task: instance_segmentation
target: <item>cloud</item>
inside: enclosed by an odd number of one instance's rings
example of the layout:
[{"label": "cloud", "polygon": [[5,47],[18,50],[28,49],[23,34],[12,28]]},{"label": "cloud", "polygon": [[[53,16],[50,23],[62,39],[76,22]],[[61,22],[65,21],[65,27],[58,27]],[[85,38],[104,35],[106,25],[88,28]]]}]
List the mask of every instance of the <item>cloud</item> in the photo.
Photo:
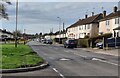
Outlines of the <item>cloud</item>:
[{"label": "cloud", "polygon": [[[118,2],[120,0],[19,0],[19,2]],[[17,0],[12,0],[10,1],[15,2]]]},{"label": "cloud", "polygon": [[[99,3],[91,2],[65,2],[67,3],[63,2],[19,2],[19,7],[18,20],[19,28],[23,30],[24,27],[25,29],[29,31],[26,32],[32,33],[41,32],[39,31],[44,32],[50,32],[48,31],[52,28],[54,28],[54,31],[57,31],[58,29],[59,20],[57,19],[58,15],[60,18],[61,16],[62,22],[65,22],[66,27],[72,24],[78,20],[79,19],[83,19],[86,12],[88,9],[88,13],[90,17],[91,13],[92,12],[94,7],[95,7],[95,11],[94,9],[95,14],[102,12],[101,7],[102,6],[104,6],[104,9],[106,9],[108,13],[112,11],[112,7],[117,4],[116,2],[112,3],[104,2]],[[3,21],[3,23],[6,24],[2,26],[9,29],[9,27],[12,31],[12,28],[11,28],[6,25],[9,25],[14,28],[15,22],[15,3],[14,3],[8,7],[8,11],[10,19],[9,21]]]}]

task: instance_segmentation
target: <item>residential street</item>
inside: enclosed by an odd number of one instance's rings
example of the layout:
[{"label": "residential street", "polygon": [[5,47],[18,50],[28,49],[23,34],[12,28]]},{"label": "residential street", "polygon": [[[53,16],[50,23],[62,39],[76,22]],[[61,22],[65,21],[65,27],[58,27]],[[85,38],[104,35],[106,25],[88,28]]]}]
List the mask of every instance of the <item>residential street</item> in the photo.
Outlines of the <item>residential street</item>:
[{"label": "residential street", "polygon": [[62,46],[52,45],[44,45],[35,41],[33,41],[28,43],[32,48],[35,52],[36,52],[47,61],[49,62],[50,66],[47,68],[40,70],[28,72],[19,73],[7,74],[3,74],[3,77],[4,78],[4,76],[45,76],[51,76],[56,78],[58,75],[61,78],[67,78],[65,77],[75,76],[79,78],[79,76],[92,76],[96,77],[101,76],[110,76],[111,78],[115,78],[112,76],[118,76],[118,57],[107,55],[100,54],[88,52],[78,49],[73,49],[63,48]]}]

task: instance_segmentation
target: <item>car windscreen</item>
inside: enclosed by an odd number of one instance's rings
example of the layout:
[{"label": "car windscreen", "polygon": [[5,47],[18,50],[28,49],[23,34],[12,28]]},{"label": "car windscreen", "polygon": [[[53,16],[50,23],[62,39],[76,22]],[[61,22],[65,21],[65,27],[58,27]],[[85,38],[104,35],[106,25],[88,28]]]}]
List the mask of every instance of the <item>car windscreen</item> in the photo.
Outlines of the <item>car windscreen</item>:
[{"label": "car windscreen", "polygon": [[69,40],[69,43],[75,43],[75,40]]}]

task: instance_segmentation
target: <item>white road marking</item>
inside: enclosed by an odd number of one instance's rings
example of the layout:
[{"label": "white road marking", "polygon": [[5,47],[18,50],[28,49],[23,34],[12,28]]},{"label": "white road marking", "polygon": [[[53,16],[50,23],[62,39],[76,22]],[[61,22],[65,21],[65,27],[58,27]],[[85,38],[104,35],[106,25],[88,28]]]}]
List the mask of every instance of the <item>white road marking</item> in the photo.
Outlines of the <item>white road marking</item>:
[{"label": "white road marking", "polygon": [[107,61],[96,58],[91,59],[94,60],[96,60],[102,62],[114,65],[119,66],[118,64]]},{"label": "white road marking", "polygon": [[[114,65],[119,66],[120,66],[120,65],[118,65],[118,64],[107,61],[96,58],[91,59],[94,60],[106,63]],[[76,53],[74,53],[74,54],[84,58],[87,58],[87,56],[80,55]]]},{"label": "white road marking", "polygon": [[59,59],[62,61],[67,61],[71,59],[61,58],[63,59]]},{"label": "white road marking", "polygon": [[58,70],[55,68],[53,68],[54,71],[58,73]]},{"label": "white road marking", "polygon": [[52,68],[55,72],[59,74],[62,78],[65,78],[64,75],[59,72],[56,68]]}]

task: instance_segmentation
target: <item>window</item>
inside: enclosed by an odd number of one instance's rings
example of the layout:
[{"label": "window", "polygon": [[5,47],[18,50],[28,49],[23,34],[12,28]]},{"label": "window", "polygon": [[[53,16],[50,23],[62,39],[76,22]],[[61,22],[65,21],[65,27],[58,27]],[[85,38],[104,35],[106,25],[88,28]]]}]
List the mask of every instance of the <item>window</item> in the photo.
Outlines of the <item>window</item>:
[{"label": "window", "polygon": [[109,20],[106,20],[106,26],[110,25],[109,24]]},{"label": "window", "polygon": [[120,23],[120,19],[119,18],[115,18],[115,24],[119,24]]},{"label": "window", "polygon": [[82,31],[83,30],[83,26],[81,26]]},{"label": "window", "polygon": [[86,33],[84,33],[84,36],[86,36]]},{"label": "window", "polygon": [[90,34],[91,33],[86,34],[89,36]]},{"label": "window", "polygon": [[88,29],[90,29],[90,25],[88,23],[87,28]]},{"label": "window", "polygon": [[85,25],[85,29],[86,31],[86,26],[88,25]]}]

